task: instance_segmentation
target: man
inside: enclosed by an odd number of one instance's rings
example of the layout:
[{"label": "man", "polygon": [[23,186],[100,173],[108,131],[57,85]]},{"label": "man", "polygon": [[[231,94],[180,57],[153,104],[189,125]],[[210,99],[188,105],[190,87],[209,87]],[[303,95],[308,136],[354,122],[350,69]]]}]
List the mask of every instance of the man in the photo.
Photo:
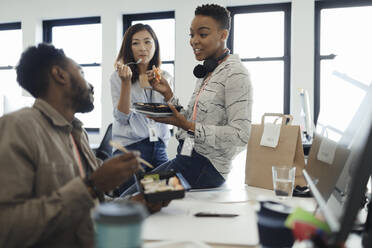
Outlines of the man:
[{"label": "man", "polygon": [[[0,118],[0,189],[0,247],[93,247],[94,234],[90,211],[95,205],[95,198],[102,198],[102,192],[111,191],[133,175],[139,166],[138,154],[130,153],[118,156],[104,162],[98,161],[89,146],[87,136],[82,127],[82,123],[73,116],[78,112],[90,112],[93,108],[93,87],[84,80],[82,68],[75,62],[66,56],[62,50],[46,44],[40,44],[36,47],[30,47],[22,55],[17,68],[17,82],[37,99],[31,108],[25,108]],[[155,205],[150,211],[159,210],[161,206]]]}]

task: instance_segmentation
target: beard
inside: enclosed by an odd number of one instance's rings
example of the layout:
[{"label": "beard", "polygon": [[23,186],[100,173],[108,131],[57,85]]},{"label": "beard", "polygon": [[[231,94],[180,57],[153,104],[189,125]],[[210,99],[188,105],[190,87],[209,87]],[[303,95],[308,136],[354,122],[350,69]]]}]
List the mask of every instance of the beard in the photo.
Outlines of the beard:
[{"label": "beard", "polygon": [[93,99],[94,91],[94,87],[90,84],[88,83],[89,87],[88,88],[84,88],[76,81],[72,83],[72,94],[71,98],[73,107],[77,113],[84,113],[91,112],[94,108],[94,97]]}]

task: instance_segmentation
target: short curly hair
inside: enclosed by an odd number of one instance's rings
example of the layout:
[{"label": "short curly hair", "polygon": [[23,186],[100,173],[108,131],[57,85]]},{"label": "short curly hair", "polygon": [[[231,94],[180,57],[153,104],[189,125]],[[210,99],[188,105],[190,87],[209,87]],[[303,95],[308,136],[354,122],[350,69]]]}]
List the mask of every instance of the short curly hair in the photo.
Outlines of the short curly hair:
[{"label": "short curly hair", "polygon": [[49,81],[48,79],[48,75],[50,68],[54,65],[58,65],[64,68],[66,64],[67,58],[63,50],[55,48],[52,44],[41,43],[37,46],[32,46],[26,49],[22,54],[16,69],[17,76],[17,80],[20,86],[29,92],[32,96],[36,98],[44,96],[48,88]]},{"label": "short curly hair", "polygon": [[198,6],[195,11],[195,16],[198,15],[208,16],[212,18],[217,21],[220,25],[221,28],[224,29],[230,30],[231,26],[231,19],[230,12],[225,8],[216,4],[204,4],[206,5]]}]

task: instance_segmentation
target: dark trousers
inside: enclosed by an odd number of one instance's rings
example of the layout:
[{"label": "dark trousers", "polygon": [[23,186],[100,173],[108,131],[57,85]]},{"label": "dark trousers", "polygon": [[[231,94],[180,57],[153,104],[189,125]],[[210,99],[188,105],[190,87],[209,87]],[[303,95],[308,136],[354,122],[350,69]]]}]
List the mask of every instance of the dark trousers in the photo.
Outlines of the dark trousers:
[{"label": "dark trousers", "polygon": [[[190,185],[192,189],[213,188],[221,186],[225,181],[225,180],[215,168],[207,158],[199,154],[193,150],[191,157],[180,155],[183,143],[181,139],[179,145],[177,149],[177,154],[176,158],[165,163],[153,170],[152,172],[159,172],[173,170],[176,172],[180,172]],[[120,196],[123,197],[127,195],[135,193],[137,190],[136,185],[132,185]]]}]

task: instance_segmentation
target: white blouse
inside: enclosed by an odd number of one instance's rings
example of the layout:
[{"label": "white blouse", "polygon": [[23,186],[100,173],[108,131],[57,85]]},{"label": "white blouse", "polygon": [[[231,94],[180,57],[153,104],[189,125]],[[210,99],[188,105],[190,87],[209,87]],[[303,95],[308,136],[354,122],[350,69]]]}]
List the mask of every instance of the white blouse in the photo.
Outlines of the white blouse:
[{"label": "white blouse", "polygon": [[[230,56],[214,70],[205,88],[201,93],[197,106],[196,122],[195,129],[195,151],[209,159],[221,175],[226,178],[231,169],[231,163],[233,158],[247,145],[250,133],[253,96],[252,87],[248,71],[242,63],[238,55],[228,55]],[[196,97],[203,85],[204,79],[198,79],[196,83],[195,89],[186,110],[182,112],[189,121],[192,121],[193,109]],[[176,137],[183,140],[187,137],[187,131],[180,129]],[[175,104],[179,103],[176,97],[173,102]]]}]

